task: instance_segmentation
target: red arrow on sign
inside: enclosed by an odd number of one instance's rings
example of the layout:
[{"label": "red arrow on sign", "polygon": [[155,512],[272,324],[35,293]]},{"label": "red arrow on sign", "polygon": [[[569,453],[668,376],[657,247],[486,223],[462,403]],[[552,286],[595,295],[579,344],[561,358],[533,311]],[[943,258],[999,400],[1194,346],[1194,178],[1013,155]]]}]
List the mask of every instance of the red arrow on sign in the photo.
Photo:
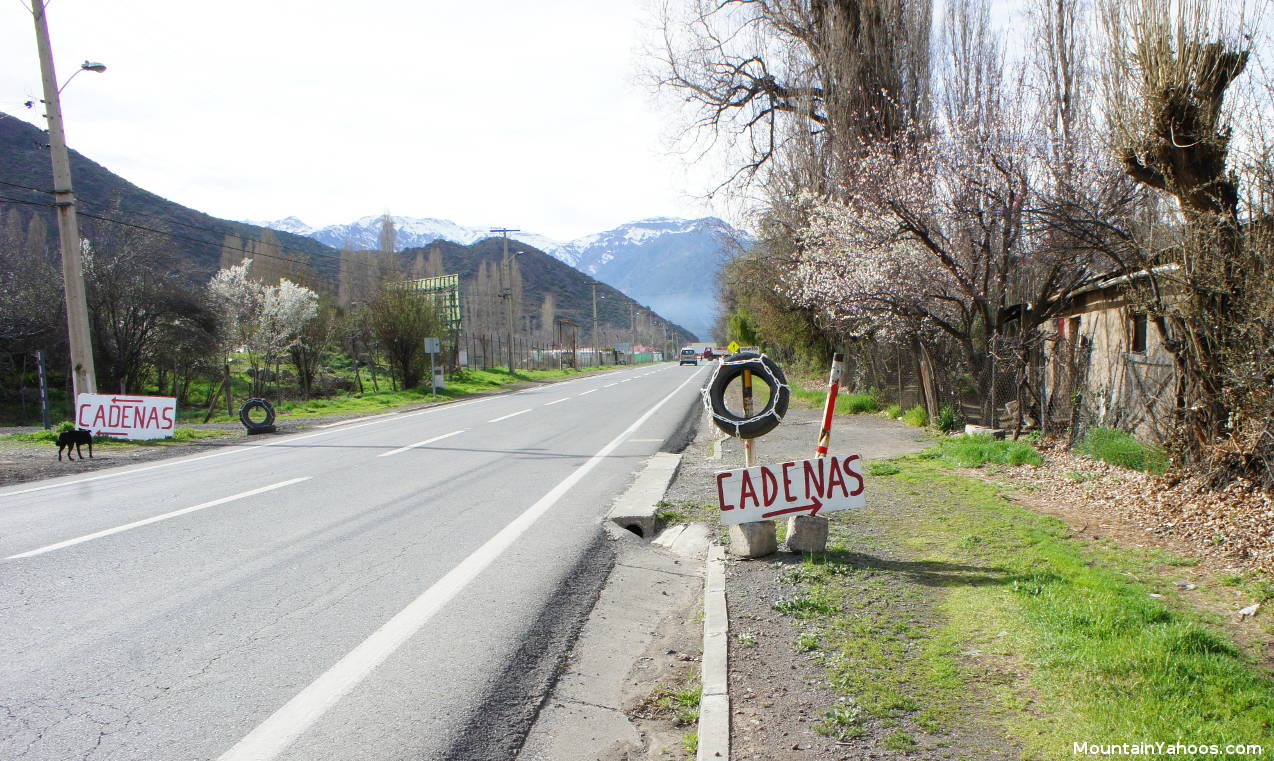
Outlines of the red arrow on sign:
[{"label": "red arrow on sign", "polygon": [[132,399],[124,398],[112,397],[112,402],[118,403],[121,402],[142,403],[145,401],[142,399]]},{"label": "red arrow on sign", "polygon": [[788,514],[801,512],[806,510],[810,510],[810,516],[815,516],[821,508],[823,504],[818,496],[814,496],[810,505],[788,508],[763,514],[761,519],[768,519],[779,516]]}]

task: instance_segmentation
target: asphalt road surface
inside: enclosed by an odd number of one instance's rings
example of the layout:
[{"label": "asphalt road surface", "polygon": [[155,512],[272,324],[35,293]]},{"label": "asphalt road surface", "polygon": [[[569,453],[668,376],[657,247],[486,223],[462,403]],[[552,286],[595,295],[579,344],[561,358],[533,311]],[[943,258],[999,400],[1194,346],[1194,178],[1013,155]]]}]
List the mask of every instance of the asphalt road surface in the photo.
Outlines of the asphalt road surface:
[{"label": "asphalt road surface", "polygon": [[352,421],[313,432],[229,446],[216,452],[0,489],[0,759],[54,761],[73,759],[259,761],[505,758],[517,747],[570,637],[591,605],[612,560],[600,524],[612,499],[690,413],[707,369],[664,364],[637,368],[419,411]]}]

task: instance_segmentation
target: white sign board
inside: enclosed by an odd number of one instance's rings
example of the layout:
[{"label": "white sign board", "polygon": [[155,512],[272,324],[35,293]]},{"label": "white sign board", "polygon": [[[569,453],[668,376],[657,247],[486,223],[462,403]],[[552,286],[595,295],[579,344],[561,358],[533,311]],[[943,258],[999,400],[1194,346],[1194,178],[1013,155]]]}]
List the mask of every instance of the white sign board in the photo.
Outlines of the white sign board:
[{"label": "white sign board", "polygon": [[104,394],[78,394],[76,409],[76,427],[89,430],[95,435],[113,436],[133,440],[144,440],[168,438],[173,435],[176,418],[176,399],[172,397],[112,395]]},{"label": "white sign board", "polygon": [[436,337],[428,337],[424,339],[424,352],[430,354],[437,354],[441,352],[440,345],[440,339]]},{"label": "white sign board", "polygon": [[860,455],[827,457],[719,472],[716,477],[721,523],[734,524],[767,520],[797,514],[815,514],[866,506]]}]

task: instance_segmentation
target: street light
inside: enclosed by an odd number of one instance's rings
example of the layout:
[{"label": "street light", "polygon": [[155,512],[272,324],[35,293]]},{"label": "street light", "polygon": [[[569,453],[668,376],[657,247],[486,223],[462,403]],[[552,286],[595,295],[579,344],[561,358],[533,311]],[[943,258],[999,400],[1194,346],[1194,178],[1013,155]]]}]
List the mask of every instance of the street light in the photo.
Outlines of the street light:
[{"label": "street light", "polygon": [[[84,280],[81,247],[70,168],[59,97],[61,89],[57,85],[45,12],[47,0],[34,0],[32,8],[47,116],[54,189],[54,203],[57,213],[68,327],[68,340],[73,376],[73,394],[97,392]],[[81,71],[103,72],[107,68],[101,63],[87,61],[67,80],[67,84]]]}]

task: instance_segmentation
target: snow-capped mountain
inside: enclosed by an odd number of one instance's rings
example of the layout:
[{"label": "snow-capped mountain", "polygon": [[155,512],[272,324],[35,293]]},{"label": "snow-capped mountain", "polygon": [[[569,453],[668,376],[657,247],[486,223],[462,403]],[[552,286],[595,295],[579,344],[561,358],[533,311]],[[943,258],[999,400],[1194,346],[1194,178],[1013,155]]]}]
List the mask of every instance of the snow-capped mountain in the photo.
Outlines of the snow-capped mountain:
[{"label": "snow-capped mountain", "polygon": [[[295,217],[274,221],[247,221],[251,224],[307,236],[333,247],[360,250],[376,249],[379,244],[382,215],[366,216],[347,224],[339,224],[316,228],[308,225]],[[397,250],[421,247],[440,239],[467,245],[494,235],[488,229],[467,227],[445,219],[392,216],[395,226]],[[562,244],[539,234],[518,232],[514,235],[518,240],[548,253]]]},{"label": "snow-capped mountain", "polygon": [[[714,216],[693,220],[659,217],[641,220],[564,243],[534,233],[518,232],[510,237],[551,255],[569,265],[623,291],[632,298],[694,332],[703,340],[710,340],[718,306],[720,267],[736,248],[736,242],[749,243],[748,235]],[[308,236],[335,248],[376,249],[381,229],[381,215],[364,217],[350,224],[312,228],[292,216],[275,222],[252,222],[257,225]],[[394,216],[397,249],[423,247],[439,239],[467,245],[494,235],[486,229],[462,226],[448,220]]]},{"label": "snow-capped mountain", "polygon": [[565,244],[554,256],[612,286],[684,326],[703,340],[713,340],[713,326],[719,306],[720,268],[738,247],[751,241],[747,234],[714,217],[697,219],[653,218],[630,223]]}]

